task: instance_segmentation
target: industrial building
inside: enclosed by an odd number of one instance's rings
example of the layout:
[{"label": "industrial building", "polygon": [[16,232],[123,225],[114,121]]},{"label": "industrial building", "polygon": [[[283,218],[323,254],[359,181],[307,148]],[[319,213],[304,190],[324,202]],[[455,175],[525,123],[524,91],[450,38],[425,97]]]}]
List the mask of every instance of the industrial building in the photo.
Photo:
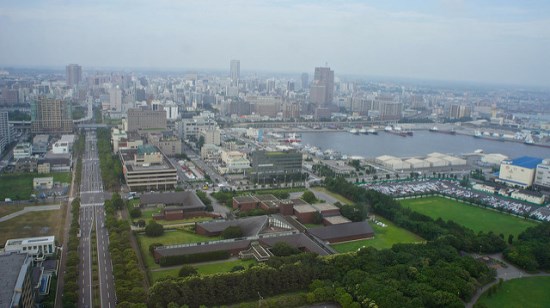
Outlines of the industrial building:
[{"label": "industrial building", "polygon": [[515,186],[525,188],[533,185],[537,165],[541,164],[543,160],[540,158],[525,156],[510,160],[506,160],[502,161],[498,175],[496,181],[504,183],[510,186]]},{"label": "industrial building", "polygon": [[176,188],[177,180],[177,169],[161,151],[156,147],[152,145],[144,145],[134,149],[120,150],[119,153],[123,168],[123,173],[127,184],[130,190],[143,190],[160,189],[164,190]]},{"label": "industrial building", "polygon": [[541,163],[537,165],[534,183],[536,185],[543,188],[550,189],[550,159],[544,159]]}]

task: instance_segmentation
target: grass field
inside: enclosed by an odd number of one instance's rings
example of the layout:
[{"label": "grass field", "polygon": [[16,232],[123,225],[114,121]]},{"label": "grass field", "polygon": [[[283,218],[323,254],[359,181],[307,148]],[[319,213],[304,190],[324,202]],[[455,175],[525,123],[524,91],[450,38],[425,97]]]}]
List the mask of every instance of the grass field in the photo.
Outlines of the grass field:
[{"label": "grass field", "polygon": [[0,245],[3,246],[7,239],[17,238],[21,238],[51,235],[55,235],[57,240],[60,240],[60,235],[63,222],[63,206],[61,210],[34,212],[24,214],[0,223]]},{"label": "grass field", "polygon": [[550,307],[550,297],[548,294],[548,290],[550,290],[550,277],[531,277],[527,278],[515,279],[503,283],[496,293],[489,298],[485,292],[478,301],[478,303],[482,303],[489,307],[501,308],[504,307],[520,307],[525,308],[546,307]]},{"label": "grass field", "polygon": [[[157,220],[157,223],[161,224],[165,226],[173,225],[177,225],[189,223],[209,221],[214,219],[210,217],[194,217],[196,218],[191,218],[179,220],[173,220],[169,221],[161,220]],[[147,222],[152,220],[153,215],[161,213],[161,208],[147,208],[141,210],[142,216],[136,219],[132,219],[132,221],[136,221],[142,219]],[[133,199],[135,200],[130,200],[127,204],[128,211],[131,211],[134,207],[134,205],[139,205],[139,200]]]},{"label": "grass field", "polygon": [[340,195],[330,191],[322,187],[315,187],[310,189],[324,193],[331,196],[339,201],[340,203],[345,204],[353,204],[353,202],[346,198]]},{"label": "grass field", "polygon": [[54,182],[69,183],[71,182],[71,173],[67,172],[59,172],[61,173],[39,174],[28,174],[6,175],[0,176],[0,200],[4,200],[6,198],[10,198],[13,200],[28,200],[33,192],[32,182],[34,177],[48,177],[52,176],[54,178]]},{"label": "grass field", "polygon": [[211,241],[219,239],[219,237],[208,237],[199,235],[189,232],[181,230],[170,230],[165,232],[163,236],[157,237],[149,237],[144,234],[137,234],[137,240],[139,241],[141,248],[141,252],[143,256],[145,262],[148,268],[159,268],[160,266],[154,262],[153,256],[149,253],[149,246],[154,243],[161,243],[164,245],[176,244],[193,243],[200,242]]},{"label": "grass field", "polygon": [[9,205],[0,206],[0,217],[2,217],[21,210],[24,208],[24,205],[20,205],[8,204]]},{"label": "grass field", "polygon": [[331,245],[335,250],[342,253],[345,252],[355,251],[363,246],[372,247],[379,249],[391,248],[395,243],[415,243],[425,241],[420,237],[404,229],[398,227],[389,221],[380,217],[376,219],[387,225],[384,227],[379,226],[371,222],[370,224],[374,230],[376,236],[372,239],[360,240],[337,244]]},{"label": "grass field", "polygon": [[[254,260],[242,260],[238,260],[224,261],[197,265],[193,265],[201,275],[208,275],[218,273],[226,272],[230,272],[233,267],[238,266],[242,266],[248,268],[250,264],[258,263]],[[161,270],[153,271],[151,272],[153,283],[162,278],[169,277],[177,277],[179,271],[179,267],[165,270]]]},{"label": "grass field", "polygon": [[477,232],[482,231],[486,232],[491,231],[497,234],[503,233],[507,239],[508,234],[513,234],[516,239],[517,235],[529,227],[536,225],[538,223],[491,210],[465,204],[460,202],[439,197],[430,197],[424,198],[401,200],[400,203],[404,206],[436,219],[440,217],[445,220],[451,220]]}]

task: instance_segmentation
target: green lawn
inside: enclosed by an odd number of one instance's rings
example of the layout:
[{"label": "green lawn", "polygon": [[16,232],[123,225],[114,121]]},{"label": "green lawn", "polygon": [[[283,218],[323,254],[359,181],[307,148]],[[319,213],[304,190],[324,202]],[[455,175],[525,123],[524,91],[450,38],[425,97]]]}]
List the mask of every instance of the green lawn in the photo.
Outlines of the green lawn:
[{"label": "green lawn", "polygon": [[[238,260],[224,261],[197,265],[193,265],[201,275],[208,275],[217,273],[228,272],[234,267],[239,265],[248,268],[250,264],[254,264],[258,263],[253,259],[249,260],[242,260]],[[172,269],[152,271],[151,273],[153,281],[154,282],[162,278],[169,277],[177,277],[180,268],[170,268]]]},{"label": "green lawn", "polygon": [[0,246],[3,246],[8,239],[55,235],[57,240],[61,240],[60,235],[63,224],[63,206],[61,210],[44,211],[27,213],[13,218],[4,222],[0,222]]},{"label": "green lawn", "polygon": [[402,200],[399,202],[404,206],[436,219],[440,217],[445,220],[451,220],[477,232],[482,231],[487,232],[492,231],[497,234],[503,233],[507,239],[508,234],[513,234],[515,238],[523,231],[529,227],[536,225],[538,223],[503,213],[465,204],[464,203],[440,197],[423,198]]},{"label": "green lawn", "polygon": [[39,174],[35,173],[10,175],[4,175],[0,176],[0,200],[4,200],[6,198],[10,198],[13,200],[28,200],[33,192],[32,182],[34,177],[48,177],[52,176],[54,178],[54,182],[71,183],[71,173],[67,172],[59,172],[61,173]]},{"label": "green lawn", "polygon": [[496,293],[489,298],[485,292],[478,301],[478,303],[482,303],[489,307],[501,308],[504,307],[520,307],[525,308],[546,307],[550,307],[550,297],[548,294],[548,290],[550,290],[550,277],[531,277],[527,278],[515,279],[503,283]]},{"label": "green lawn", "polygon": [[358,240],[344,243],[335,244],[331,245],[335,250],[342,253],[345,252],[355,251],[363,246],[372,247],[379,249],[385,249],[390,248],[397,243],[415,243],[424,241],[421,237],[407,230],[398,227],[391,222],[381,217],[375,218],[386,225],[384,228],[371,222],[370,224],[374,230],[375,234],[373,239]]},{"label": "green lawn", "polygon": [[341,203],[344,204],[353,204],[353,202],[346,198],[340,195],[330,191],[325,188],[321,187],[313,187],[315,188],[311,188],[311,190],[322,192],[326,194],[331,196],[336,199]]},{"label": "green lawn", "polygon": [[[210,217],[194,217],[196,218],[191,218],[179,220],[173,220],[167,221],[161,220],[157,220],[158,223],[167,226],[172,225],[176,225],[188,223],[200,222],[214,220]],[[141,210],[142,216],[139,218],[132,220],[135,221],[142,219],[147,222],[152,220],[153,215],[161,213],[161,208],[147,208]],[[134,205],[139,205],[139,200],[130,200],[127,204],[128,211],[131,211],[134,207]]]},{"label": "green lawn", "polygon": [[208,237],[195,234],[187,231],[181,230],[168,230],[162,236],[158,237],[149,237],[144,234],[137,234],[137,238],[140,244],[141,248],[141,252],[144,258],[146,265],[150,268],[159,268],[159,265],[155,263],[153,258],[149,251],[149,246],[153,243],[162,243],[163,245],[178,244],[191,243],[211,241],[220,239],[217,237]]}]

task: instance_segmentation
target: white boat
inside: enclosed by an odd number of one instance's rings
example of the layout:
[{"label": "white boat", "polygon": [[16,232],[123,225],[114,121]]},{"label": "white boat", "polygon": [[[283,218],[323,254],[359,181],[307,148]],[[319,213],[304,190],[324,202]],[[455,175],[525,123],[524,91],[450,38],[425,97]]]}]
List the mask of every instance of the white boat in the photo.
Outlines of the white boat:
[{"label": "white boat", "polygon": [[368,134],[368,133],[367,129],[363,128],[361,128],[358,132],[361,134]]},{"label": "white boat", "polygon": [[353,134],[357,135],[359,133],[357,129],[354,128],[349,131],[352,135]]}]

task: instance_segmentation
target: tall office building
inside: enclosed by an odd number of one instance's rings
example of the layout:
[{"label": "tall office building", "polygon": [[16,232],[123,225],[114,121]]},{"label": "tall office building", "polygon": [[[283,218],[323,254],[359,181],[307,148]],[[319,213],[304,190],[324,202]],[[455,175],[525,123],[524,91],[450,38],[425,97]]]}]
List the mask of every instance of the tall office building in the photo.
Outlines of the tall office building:
[{"label": "tall office building", "polygon": [[151,129],[166,130],[167,125],[166,112],[165,110],[146,110],[137,108],[133,108],[128,110],[127,117],[127,131],[137,131],[138,129],[145,130]]},{"label": "tall office building", "polygon": [[70,64],[66,66],[66,81],[68,86],[71,87],[80,83],[82,79],[82,67],[77,64]]},{"label": "tall office building", "polygon": [[0,112],[0,153],[4,151],[7,145],[11,142],[11,138],[8,120],[8,113],[7,111],[4,111]]},{"label": "tall office building", "polygon": [[240,79],[240,61],[238,60],[231,60],[230,65],[230,76],[232,84],[237,84],[239,79]]},{"label": "tall office building", "polygon": [[35,100],[31,104],[31,132],[34,134],[51,134],[72,133],[73,131],[72,111],[70,103],[62,100],[44,97],[42,96]]},{"label": "tall office building", "polygon": [[119,112],[122,110],[122,91],[118,86],[115,87],[110,89],[110,108],[108,109],[113,110]]},{"label": "tall office building", "polygon": [[307,89],[309,86],[309,77],[308,73],[305,73],[305,72],[301,74],[301,85],[302,89]]},{"label": "tall office building", "polygon": [[330,104],[333,102],[334,88],[334,72],[328,67],[316,67],[314,74],[314,80],[311,86],[310,91],[310,101],[315,104],[319,106],[325,106]]}]

